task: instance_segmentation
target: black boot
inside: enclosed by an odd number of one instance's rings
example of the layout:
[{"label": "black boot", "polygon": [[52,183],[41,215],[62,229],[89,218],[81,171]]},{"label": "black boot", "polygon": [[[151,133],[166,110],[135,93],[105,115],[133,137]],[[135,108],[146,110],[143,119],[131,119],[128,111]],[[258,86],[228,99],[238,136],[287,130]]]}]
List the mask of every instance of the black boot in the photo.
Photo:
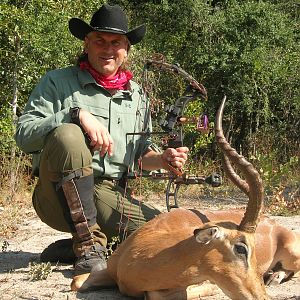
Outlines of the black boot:
[{"label": "black boot", "polygon": [[70,239],[66,239],[58,240],[51,244],[45,249],[43,251],[40,256],[40,261],[43,262],[51,262],[56,263],[58,262],[68,264],[74,264],[77,258],[73,250],[73,241],[70,237]]},{"label": "black boot", "polygon": [[40,256],[40,262],[48,262],[57,263],[57,262],[74,265],[75,275],[81,275],[79,274],[89,273],[94,265],[98,264],[102,269],[106,269],[106,255],[107,249],[103,246],[98,243],[94,243],[83,255],[78,258],[76,256],[73,249],[74,245],[73,239],[68,239],[58,240],[51,244],[45,249],[43,251]]},{"label": "black boot", "polygon": [[74,264],[74,271],[75,275],[85,274],[86,273],[90,273],[92,268],[96,265],[98,265],[98,268],[102,269],[106,269],[107,268],[106,259],[106,255],[107,249],[103,246],[102,246],[98,243],[94,243],[83,255],[76,259],[76,260]]},{"label": "black boot", "polygon": [[88,251],[86,251],[81,257],[77,258],[73,249],[77,247],[76,243],[73,242],[73,238],[58,240],[51,244],[45,249],[43,251],[40,256],[40,262],[50,262],[55,263],[59,262],[61,263],[74,265],[75,275],[81,275],[79,274],[89,273],[93,266],[96,264],[100,265],[102,269],[106,269],[106,255],[107,249],[103,246],[96,242],[92,245]]}]

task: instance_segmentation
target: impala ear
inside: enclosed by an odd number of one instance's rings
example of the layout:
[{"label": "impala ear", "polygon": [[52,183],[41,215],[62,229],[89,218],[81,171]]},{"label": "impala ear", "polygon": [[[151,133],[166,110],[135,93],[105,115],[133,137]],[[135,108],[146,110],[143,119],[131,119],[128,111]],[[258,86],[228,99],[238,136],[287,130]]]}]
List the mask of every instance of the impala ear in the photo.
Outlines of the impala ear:
[{"label": "impala ear", "polygon": [[194,235],[197,242],[204,244],[207,244],[216,239],[220,239],[223,238],[224,234],[219,226],[210,226],[210,227],[204,228],[195,229],[194,231]]}]

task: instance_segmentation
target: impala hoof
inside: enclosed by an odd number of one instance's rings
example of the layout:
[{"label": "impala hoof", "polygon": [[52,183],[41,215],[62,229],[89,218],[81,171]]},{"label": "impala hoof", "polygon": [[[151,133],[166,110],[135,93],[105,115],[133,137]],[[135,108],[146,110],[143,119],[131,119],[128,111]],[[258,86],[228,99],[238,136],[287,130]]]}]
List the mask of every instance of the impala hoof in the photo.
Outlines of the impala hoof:
[{"label": "impala hoof", "polygon": [[278,272],[274,272],[271,274],[270,275],[267,280],[266,283],[267,286],[275,285],[279,285],[286,277],[286,272],[284,271],[276,271]]},{"label": "impala hoof", "polygon": [[87,274],[83,274],[75,276],[74,275],[71,285],[71,290],[74,291],[80,291],[80,292],[82,291],[81,288],[84,283],[87,279],[89,277],[90,273],[85,273]]}]

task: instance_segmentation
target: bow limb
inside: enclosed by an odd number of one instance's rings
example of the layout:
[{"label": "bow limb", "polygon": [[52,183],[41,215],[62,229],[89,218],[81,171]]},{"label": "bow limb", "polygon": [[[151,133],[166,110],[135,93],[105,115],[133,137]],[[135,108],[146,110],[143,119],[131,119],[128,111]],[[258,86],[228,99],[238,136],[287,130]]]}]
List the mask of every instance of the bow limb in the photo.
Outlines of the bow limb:
[{"label": "bow limb", "polygon": [[162,60],[147,59],[146,62],[146,66],[149,67],[152,65],[157,68],[165,69],[178,74],[182,75],[190,84],[194,89],[199,91],[202,97],[202,98],[207,99],[207,92],[204,86],[196,81],[192,76],[182,69],[179,65],[175,64],[171,64],[167,63]]}]

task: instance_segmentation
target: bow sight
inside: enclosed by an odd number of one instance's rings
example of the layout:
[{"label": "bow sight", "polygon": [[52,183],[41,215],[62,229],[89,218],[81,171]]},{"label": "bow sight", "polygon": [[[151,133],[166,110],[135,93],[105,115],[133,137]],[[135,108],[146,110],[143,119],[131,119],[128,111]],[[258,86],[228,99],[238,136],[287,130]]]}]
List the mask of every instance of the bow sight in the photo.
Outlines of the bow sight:
[{"label": "bow sight", "polygon": [[[128,135],[144,135],[148,136],[155,135],[163,135],[162,142],[162,149],[182,147],[184,138],[183,129],[183,124],[192,123],[197,123],[197,130],[203,132],[208,132],[208,119],[206,115],[204,115],[197,117],[187,117],[183,115],[183,113],[188,103],[200,98],[207,100],[207,93],[205,87],[199,83],[189,74],[176,64],[169,64],[162,60],[147,59],[145,66],[145,72],[152,68],[154,70],[166,70],[182,76],[188,83],[188,84],[183,95],[176,100],[174,104],[165,106],[166,117],[160,120],[159,124],[163,131],[164,132],[150,132],[128,133]],[[165,166],[169,172],[155,172],[151,174],[141,175],[144,177],[150,177],[157,180],[168,180],[166,191],[166,204],[168,211],[172,208],[178,208],[177,194],[181,185],[200,184],[209,184],[214,187],[219,187],[222,183],[222,177],[218,174],[213,174],[207,177],[187,174],[181,170],[176,169],[170,165]],[[134,178],[141,177],[134,173],[127,174],[127,178]],[[174,204],[170,205],[170,198],[173,197]]]}]

